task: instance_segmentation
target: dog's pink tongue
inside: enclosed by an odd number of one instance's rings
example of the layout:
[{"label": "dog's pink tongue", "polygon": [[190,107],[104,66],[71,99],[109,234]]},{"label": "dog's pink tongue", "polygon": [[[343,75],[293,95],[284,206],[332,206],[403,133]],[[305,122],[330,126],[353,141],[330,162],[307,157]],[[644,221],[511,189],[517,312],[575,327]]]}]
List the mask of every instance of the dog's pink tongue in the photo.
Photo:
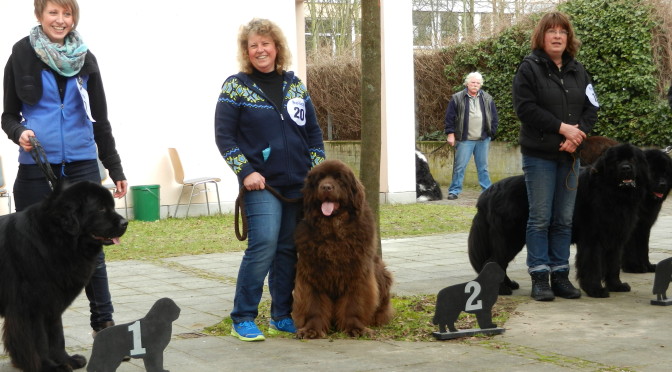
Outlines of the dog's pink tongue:
[{"label": "dog's pink tongue", "polygon": [[116,238],[113,238],[111,239],[114,244],[117,245],[115,244],[120,244],[120,240],[117,236]]},{"label": "dog's pink tongue", "polygon": [[321,207],[322,213],[326,216],[330,216],[333,212],[335,208],[335,203],[333,202],[326,201],[322,203]]}]

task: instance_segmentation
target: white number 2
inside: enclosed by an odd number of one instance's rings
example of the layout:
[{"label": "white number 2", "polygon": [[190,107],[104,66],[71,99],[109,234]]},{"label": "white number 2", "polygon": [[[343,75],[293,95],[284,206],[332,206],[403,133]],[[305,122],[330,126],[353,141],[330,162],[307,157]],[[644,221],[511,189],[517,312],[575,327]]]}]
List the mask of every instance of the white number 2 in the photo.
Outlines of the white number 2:
[{"label": "white number 2", "polygon": [[130,356],[142,355],[146,353],[146,348],[142,347],[141,330],[141,326],[140,321],[136,321],[128,327],[128,331],[133,334],[133,348],[130,352]]},{"label": "white number 2", "polygon": [[477,299],[481,291],[481,287],[479,283],[474,281],[471,281],[466,284],[465,289],[465,293],[472,293],[469,297],[465,306],[465,311],[470,312],[468,311],[482,310],[482,301]]}]

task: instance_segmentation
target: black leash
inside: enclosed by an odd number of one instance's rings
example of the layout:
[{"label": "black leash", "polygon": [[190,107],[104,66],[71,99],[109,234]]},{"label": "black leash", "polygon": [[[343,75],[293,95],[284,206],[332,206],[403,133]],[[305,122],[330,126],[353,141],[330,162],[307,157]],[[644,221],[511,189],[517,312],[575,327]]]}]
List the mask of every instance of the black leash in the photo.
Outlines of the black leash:
[{"label": "black leash", "polygon": [[53,190],[56,184],[57,180],[55,175],[47,158],[45,151],[35,136],[28,137],[33,148],[30,153],[35,162],[44,174],[48,182],[51,189]]},{"label": "black leash", "polygon": [[442,148],[447,144],[449,143],[446,140],[442,145],[430,152],[430,155],[433,154]]},{"label": "black leash", "polygon": [[[245,206],[244,201],[244,193],[249,192],[244,186],[240,188],[239,193],[235,201],[235,205],[234,207],[235,211],[234,215],[235,223],[235,233],[238,240],[242,241],[246,240],[248,233],[248,227],[246,215],[244,209]],[[282,201],[288,203],[294,203],[301,202],[303,198],[287,198],[283,196],[276,190],[270,186],[266,184],[265,189],[267,190],[277,198]],[[239,224],[239,216],[243,217],[242,218],[243,231],[241,234]]]}]

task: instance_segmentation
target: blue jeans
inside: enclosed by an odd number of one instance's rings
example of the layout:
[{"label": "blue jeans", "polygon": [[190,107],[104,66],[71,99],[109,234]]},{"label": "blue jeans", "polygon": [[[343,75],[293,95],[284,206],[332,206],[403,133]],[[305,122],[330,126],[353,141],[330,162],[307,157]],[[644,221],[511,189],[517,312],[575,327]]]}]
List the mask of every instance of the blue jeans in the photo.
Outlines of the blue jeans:
[{"label": "blue jeans", "polygon": [[[244,200],[248,223],[248,246],[242,259],[237,278],[233,309],[230,316],[234,323],[254,320],[258,314],[258,306],[262,296],[264,281],[267,274],[270,293],[272,299],[271,316],[274,320],[280,320],[291,316],[297,257],[294,241],[294,232],[302,208],[301,203],[286,203],[279,200],[267,190],[245,191]],[[288,198],[301,197],[298,187],[292,192],[284,192],[276,187],[281,194]]]},{"label": "blue jeans", "polygon": [[462,190],[462,186],[467,165],[473,153],[478,176],[478,180],[482,190],[487,189],[491,184],[488,169],[488,156],[490,140],[489,137],[483,140],[477,140],[457,141],[455,147],[456,147],[454,159],[453,171],[451,184],[448,191],[449,194],[459,195]]},{"label": "blue jeans", "polygon": [[[112,313],[114,312],[109,289],[104,250],[97,257],[97,265],[89,282],[84,289],[89,301],[91,315],[90,324],[93,329],[98,329],[105,323],[113,320]],[[20,164],[18,172],[13,189],[17,212],[43,200],[51,191],[44,174],[37,165]],[[85,180],[100,183],[101,181],[97,160],[87,160],[69,163],[63,166],[59,164],[52,165],[52,169],[57,178],[66,179],[72,182]]]},{"label": "blue jeans", "polygon": [[530,156],[523,155],[522,160],[529,205],[529,215],[526,230],[527,260],[528,272],[541,271],[553,271],[568,270],[572,229],[572,220],[578,183],[578,174],[580,164],[578,158],[574,163],[553,161]]}]

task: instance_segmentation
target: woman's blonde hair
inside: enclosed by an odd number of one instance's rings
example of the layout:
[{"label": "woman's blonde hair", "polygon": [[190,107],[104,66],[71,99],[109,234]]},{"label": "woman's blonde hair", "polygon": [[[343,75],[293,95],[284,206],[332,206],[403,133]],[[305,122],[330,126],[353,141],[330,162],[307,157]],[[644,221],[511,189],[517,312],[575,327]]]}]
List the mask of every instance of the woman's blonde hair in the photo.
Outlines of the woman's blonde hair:
[{"label": "woman's blonde hair", "polygon": [[79,8],[77,0],[34,0],[34,10],[35,16],[39,19],[43,12],[46,7],[46,2],[50,1],[55,4],[63,7],[70,10],[72,13],[73,21],[72,30],[76,29],[79,19]]},{"label": "woman's blonde hair", "polygon": [[291,53],[287,45],[286,39],[281,29],[274,23],[267,19],[254,18],[246,25],[241,26],[238,36],[238,60],[241,72],[248,74],[253,73],[253,66],[249,59],[248,52],[248,39],[253,34],[270,37],[274,41],[277,52],[275,63],[275,68],[278,73],[288,69],[291,63]]},{"label": "woman's blonde hair", "polygon": [[553,28],[560,27],[564,29],[568,32],[567,37],[567,43],[566,52],[574,58],[577,54],[581,44],[580,40],[576,36],[568,16],[562,12],[556,11],[547,13],[543,16],[534,29],[531,39],[531,46],[533,50],[544,50],[545,43],[544,43],[546,31]]}]

